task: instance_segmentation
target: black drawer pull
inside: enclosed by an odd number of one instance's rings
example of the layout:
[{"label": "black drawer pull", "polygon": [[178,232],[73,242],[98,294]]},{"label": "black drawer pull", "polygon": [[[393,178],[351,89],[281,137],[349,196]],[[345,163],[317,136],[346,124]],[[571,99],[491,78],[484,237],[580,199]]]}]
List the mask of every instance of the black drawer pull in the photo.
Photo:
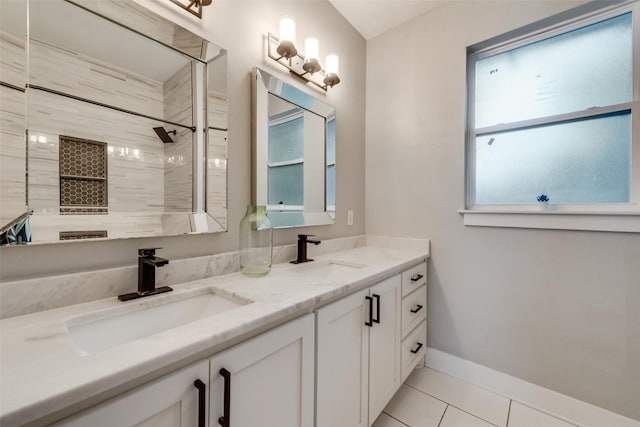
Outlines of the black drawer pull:
[{"label": "black drawer pull", "polygon": [[412,350],[411,351],[410,349],[411,353],[416,354],[419,352],[423,345],[423,344],[419,342],[416,344],[418,344],[416,348]]},{"label": "black drawer pull", "polygon": [[376,323],[380,323],[380,295],[375,294],[371,295],[376,299],[376,310],[377,314],[375,319],[373,319],[373,322]]},{"label": "black drawer pull", "polygon": [[221,368],[219,372],[224,379],[224,387],[223,414],[218,420],[219,424],[223,427],[230,427],[230,415],[231,379],[231,373],[227,370],[225,368]]},{"label": "black drawer pull", "polygon": [[423,278],[424,276],[421,274],[417,274],[413,276],[412,276],[410,280],[413,282],[415,282]]},{"label": "black drawer pull", "polygon": [[206,423],[206,384],[199,379],[194,380],[194,385],[198,391],[198,427],[205,427]]},{"label": "black drawer pull", "polygon": [[416,305],[418,306],[414,309],[410,310],[411,313],[415,313],[414,314],[419,312],[423,307],[422,305],[418,304]]},{"label": "black drawer pull", "polygon": [[369,301],[369,320],[367,321],[365,321],[365,325],[371,327],[373,326],[373,298],[369,296],[365,296],[365,299]]}]

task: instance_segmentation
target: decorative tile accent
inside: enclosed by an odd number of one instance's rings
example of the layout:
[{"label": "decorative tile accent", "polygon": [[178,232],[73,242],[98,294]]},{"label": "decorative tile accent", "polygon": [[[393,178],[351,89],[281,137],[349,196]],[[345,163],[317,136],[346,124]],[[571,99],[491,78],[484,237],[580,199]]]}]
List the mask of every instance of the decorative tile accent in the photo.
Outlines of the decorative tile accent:
[{"label": "decorative tile accent", "polygon": [[107,207],[107,144],[102,142],[88,140],[60,135],[59,140],[60,195],[60,206],[76,206]]},{"label": "decorative tile accent", "polygon": [[60,231],[60,240],[75,240],[82,239],[103,238],[107,238],[107,230],[94,230],[90,231]]}]

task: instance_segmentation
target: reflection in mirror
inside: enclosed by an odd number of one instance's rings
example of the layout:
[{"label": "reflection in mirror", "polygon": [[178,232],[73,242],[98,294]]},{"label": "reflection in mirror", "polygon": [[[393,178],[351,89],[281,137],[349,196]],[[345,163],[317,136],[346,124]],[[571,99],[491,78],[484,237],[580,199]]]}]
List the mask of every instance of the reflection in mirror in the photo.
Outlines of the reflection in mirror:
[{"label": "reflection in mirror", "polygon": [[28,209],[26,203],[26,181],[25,166],[26,162],[25,139],[25,110],[26,100],[25,89],[26,83],[27,45],[26,41],[27,33],[27,1],[0,1],[0,148],[0,220],[1,234],[25,213]]},{"label": "reflection in mirror", "polygon": [[[115,0],[110,2],[51,0],[29,0],[28,65],[26,99],[26,162],[18,163],[10,178],[3,167],[1,205],[5,206],[8,195],[4,188],[21,176],[24,183],[15,186],[28,195],[27,207],[22,201],[21,212],[33,210],[30,220],[32,239],[35,243],[74,239],[139,237],[220,231],[226,230],[226,52],[130,0]],[[16,133],[22,136],[21,153],[25,152],[25,127],[23,122]],[[204,110],[218,111],[217,123],[208,122],[212,116]],[[3,20],[2,54],[7,45]],[[2,226],[13,215],[2,212]],[[224,137],[212,136],[209,124]],[[3,107],[6,100],[3,68]],[[206,159],[207,152],[216,157]]]},{"label": "reflection in mirror", "polygon": [[261,70],[256,67],[254,78],[254,138],[253,161],[254,178],[253,182],[254,204],[266,205],[273,224],[276,228],[329,224],[334,223],[335,213],[335,108]]}]

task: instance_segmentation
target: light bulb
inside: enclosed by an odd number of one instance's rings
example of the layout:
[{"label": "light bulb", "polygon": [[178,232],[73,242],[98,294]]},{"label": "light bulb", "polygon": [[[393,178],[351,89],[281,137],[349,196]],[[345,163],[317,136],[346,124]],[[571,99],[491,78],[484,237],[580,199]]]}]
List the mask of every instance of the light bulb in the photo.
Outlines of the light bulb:
[{"label": "light bulb", "polygon": [[304,53],[306,59],[314,59],[319,60],[319,42],[317,38],[310,37],[305,40],[305,45],[304,43],[305,49]]},{"label": "light bulb", "polygon": [[325,64],[325,74],[324,82],[326,86],[332,87],[341,82],[338,75],[339,69],[339,61],[338,56],[334,54],[331,54],[326,57]]},{"label": "light bulb", "polygon": [[325,64],[325,70],[326,74],[336,74],[336,76],[339,72],[339,60],[338,56],[334,54],[331,54],[326,57]]},{"label": "light bulb", "polygon": [[276,50],[281,57],[287,58],[291,58],[297,55],[297,51],[295,47],[295,42],[296,30],[295,21],[290,16],[284,16],[280,19],[279,32],[279,44]]},{"label": "light bulb", "polygon": [[305,40],[305,60],[303,66],[305,72],[313,74],[321,70],[321,67],[318,59],[319,55],[319,44],[318,39],[311,37]]},{"label": "light bulb", "polygon": [[296,26],[295,22],[293,18],[288,16],[284,16],[280,19],[279,32],[279,38],[280,42],[288,41],[295,44],[296,30]]}]

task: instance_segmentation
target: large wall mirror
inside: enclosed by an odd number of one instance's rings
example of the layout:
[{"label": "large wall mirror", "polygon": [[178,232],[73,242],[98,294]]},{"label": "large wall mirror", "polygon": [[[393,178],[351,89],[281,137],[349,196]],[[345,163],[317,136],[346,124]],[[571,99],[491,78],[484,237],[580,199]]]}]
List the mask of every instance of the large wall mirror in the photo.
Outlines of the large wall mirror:
[{"label": "large wall mirror", "polygon": [[253,200],[256,205],[266,205],[273,225],[278,228],[330,224],[335,222],[335,108],[256,67],[254,71],[253,134]]},{"label": "large wall mirror", "polygon": [[129,0],[98,1],[86,0],[0,1],[0,68],[2,128],[0,150],[0,226],[4,232],[29,217],[31,243],[47,243],[65,240],[129,238],[223,231],[227,228],[227,58],[224,50]]}]

